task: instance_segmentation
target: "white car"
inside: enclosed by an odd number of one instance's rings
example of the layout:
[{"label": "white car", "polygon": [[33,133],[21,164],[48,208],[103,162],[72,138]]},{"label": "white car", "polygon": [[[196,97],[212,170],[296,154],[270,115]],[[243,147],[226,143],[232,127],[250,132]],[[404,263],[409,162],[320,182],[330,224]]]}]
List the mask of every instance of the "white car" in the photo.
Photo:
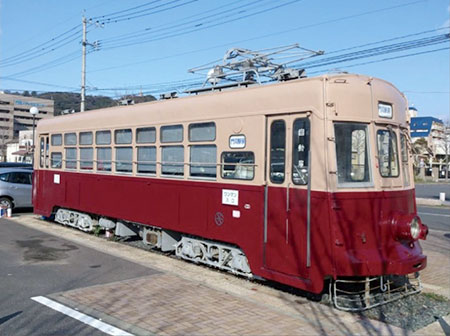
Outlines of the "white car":
[{"label": "white car", "polygon": [[3,206],[7,208],[32,207],[32,170],[20,168],[0,168],[0,206]]}]

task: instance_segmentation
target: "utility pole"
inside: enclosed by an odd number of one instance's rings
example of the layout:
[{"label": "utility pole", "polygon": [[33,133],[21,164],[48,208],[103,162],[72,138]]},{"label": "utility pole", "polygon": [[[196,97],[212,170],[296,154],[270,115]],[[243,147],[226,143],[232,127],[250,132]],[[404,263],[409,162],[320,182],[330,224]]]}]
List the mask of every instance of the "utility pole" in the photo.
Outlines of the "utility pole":
[{"label": "utility pole", "polygon": [[80,112],[84,112],[85,110],[85,99],[86,71],[86,44],[87,46],[86,35],[87,31],[86,29],[87,21],[85,16],[83,14],[82,20],[83,30],[82,51],[82,59],[81,80],[81,99]]}]

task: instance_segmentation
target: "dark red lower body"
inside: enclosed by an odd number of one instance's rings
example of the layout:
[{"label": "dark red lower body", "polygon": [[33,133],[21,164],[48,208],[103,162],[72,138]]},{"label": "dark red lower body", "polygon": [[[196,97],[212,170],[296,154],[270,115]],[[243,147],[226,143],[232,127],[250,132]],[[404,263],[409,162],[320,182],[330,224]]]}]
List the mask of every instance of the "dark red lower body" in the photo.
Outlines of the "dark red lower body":
[{"label": "dark red lower body", "polygon": [[[418,242],[413,243],[396,240],[391,228],[392,219],[395,215],[415,213],[414,190],[383,192],[363,192],[341,193],[311,192],[311,214],[309,244],[309,254],[307,248],[307,189],[290,188],[288,196],[285,188],[222,184],[213,182],[75,173],[35,170],[33,200],[35,213],[48,217],[59,207],[163,228],[239,246],[246,254],[253,274],[268,279],[316,293],[322,292],[325,277],[370,276],[393,274],[406,274],[421,270],[426,266],[426,260]],[[222,189],[231,189],[239,192],[239,202],[237,206],[222,204]],[[54,174],[60,175],[59,184],[55,182]]]}]

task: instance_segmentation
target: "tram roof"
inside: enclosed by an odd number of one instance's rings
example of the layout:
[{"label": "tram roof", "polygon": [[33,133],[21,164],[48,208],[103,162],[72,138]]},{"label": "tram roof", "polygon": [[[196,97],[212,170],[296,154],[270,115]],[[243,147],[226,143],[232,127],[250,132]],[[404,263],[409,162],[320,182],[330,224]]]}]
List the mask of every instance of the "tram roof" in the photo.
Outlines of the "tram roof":
[{"label": "tram roof", "polygon": [[380,81],[400,92],[390,83],[383,80],[365,75],[340,73],[342,74],[331,74],[263,85],[256,85],[245,88],[230,89],[218,92],[214,91],[172,99],[155,101],[133,105],[112,107],[88,111],[46,119],[40,120],[37,126],[38,132],[43,133],[50,132],[71,131],[106,128],[129,127],[188,122],[199,120],[212,120],[236,116],[287,113],[294,111],[300,106],[320,106],[323,102],[323,80],[346,79],[357,85],[366,84],[370,81]]}]

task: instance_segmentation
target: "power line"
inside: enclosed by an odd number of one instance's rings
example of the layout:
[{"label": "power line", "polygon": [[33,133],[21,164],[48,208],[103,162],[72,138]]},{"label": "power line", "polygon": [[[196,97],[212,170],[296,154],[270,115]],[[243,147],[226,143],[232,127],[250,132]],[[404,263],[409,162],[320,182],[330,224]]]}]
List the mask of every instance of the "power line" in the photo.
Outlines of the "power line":
[{"label": "power line", "polygon": [[103,50],[108,50],[130,46],[140,44],[157,41],[174,37],[178,37],[195,32],[211,28],[240,20],[253,16],[268,12],[303,0],[294,0],[281,4],[276,5],[269,8],[265,9],[245,15],[240,16],[236,18],[231,19],[204,26],[203,23],[197,23],[190,27],[184,27],[177,30],[145,39],[140,39],[126,43],[121,43],[109,45],[108,46],[105,42]]},{"label": "power line", "polygon": [[450,35],[448,34],[439,35],[410,41],[409,41],[377,47],[339,55],[315,61],[311,61],[294,65],[295,67],[310,68],[339,63],[355,60],[362,58],[376,56],[388,53],[398,52],[416,48],[421,48],[434,45],[448,42]]},{"label": "power line", "polygon": [[71,90],[79,90],[79,88],[77,88],[66,86],[53,84],[41,82],[25,80],[14,78],[7,76],[0,76],[0,79],[17,82],[25,83],[29,84],[33,84],[51,87],[63,88]]},{"label": "power line", "polygon": [[[111,91],[136,90],[142,88],[147,88],[151,90],[146,92],[151,93],[173,91],[178,91],[182,88],[191,87],[195,85],[201,85],[204,83],[196,80],[184,80],[181,81],[158,83],[143,85],[137,85],[125,87],[98,89],[100,91]],[[316,63],[309,65],[301,66],[302,68],[309,69],[317,67],[321,67],[332,64],[347,62],[358,59],[371,57],[394,52],[390,46],[390,45],[378,47],[376,54],[363,53],[357,58],[351,55],[346,58],[341,54],[342,58],[334,61],[335,62],[326,61],[322,63]],[[346,65],[347,68],[397,59],[442,51],[450,49],[448,47],[436,49],[402,55],[360,63]],[[401,51],[424,47],[419,43],[414,43],[423,40],[419,39],[420,40],[408,41],[411,44],[408,48],[396,51]],[[309,72],[312,74],[333,70],[331,69]],[[448,41],[448,34],[443,35]]]},{"label": "power line", "polygon": [[[206,51],[229,46],[231,45],[235,45],[274,36],[305,29],[337,22],[378,13],[380,12],[392,10],[417,4],[427,0],[419,0],[399,5],[392,6],[356,14],[345,16],[308,25],[304,25],[268,34],[262,35],[247,39],[235,41],[217,45],[210,47],[198,49],[190,51],[162,57],[153,58],[146,61],[129,63],[127,64],[93,70],[89,72],[96,72],[120,68],[139,64],[143,64],[148,62],[152,62],[164,59],[187,55]],[[126,36],[131,37],[129,34],[134,34],[142,31],[117,36],[122,37]],[[158,26],[154,28],[162,27],[172,24],[170,23]],[[181,19],[182,21],[193,16]],[[222,7],[217,8],[209,11],[213,11]],[[432,32],[437,30],[431,30],[427,32]],[[146,30],[150,30],[152,28],[146,28]],[[207,11],[199,14],[205,14]],[[106,42],[110,40],[102,40]],[[374,43],[382,43],[380,41]],[[204,19],[202,17],[198,20]],[[444,27],[439,29],[445,29]],[[422,32],[421,34],[426,32]],[[403,37],[409,36],[407,35]],[[330,52],[329,54],[334,52]]]},{"label": "power line", "polygon": [[[198,1],[198,0],[172,0],[145,10],[137,12],[125,14],[97,21],[97,22],[101,24],[112,23],[116,23],[130,20],[163,12],[176,8],[178,8],[192,3]],[[160,8],[171,4],[175,5],[165,8]],[[176,4],[181,1],[185,1],[180,4]],[[154,1],[155,3],[160,1]],[[151,11],[147,13],[146,11]]]},{"label": "power line", "polygon": [[[22,52],[13,56],[4,59],[0,62],[0,66],[4,67],[9,66],[15,65],[43,55],[47,54],[68,44],[69,43],[74,41],[76,39],[70,39],[75,36],[81,32],[81,31],[77,25],[63,33],[39,45]],[[65,41],[67,43],[60,44]],[[67,36],[64,35],[70,34]],[[61,37],[65,36],[64,38]]]},{"label": "power line", "polygon": [[[365,65],[382,62],[387,61],[404,58],[416,56],[426,54],[438,52],[446,50],[450,50],[450,47],[446,47],[442,48],[431,50],[424,51],[415,53],[397,56],[376,60],[361,63],[346,65],[345,68],[347,68]],[[326,72],[331,71],[336,69],[321,69],[323,70],[313,71],[315,72],[310,72],[310,74],[314,74]]]},{"label": "power line", "polygon": [[[242,13],[242,9],[255,4],[261,6],[263,2],[267,2],[267,0],[261,1],[262,0],[257,0],[247,4],[242,5],[242,4],[242,0],[230,3],[192,15],[183,18],[176,21],[171,21],[167,23],[157,26],[153,27],[148,27],[142,30],[137,31],[102,40],[102,43],[108,43],[117,42],[133,38],[140,38],[144,36],[151,35],[158,32],[165,31],[169,31],[175,28],[189,24],[193,23],[196,25],[202,24],[201,21],[207,19],[223,15],[230,12],[237,11],[237,12],[232,14],[238,14]],[[201,17],[195,20],[187,21],[192,18],[200,16],[207,13],[213,12],[225,7],[230,7],[228,6],[233,5],[236,3],[240,3],[241,5],[233,8],[221,11],[220,12]]]},{"label": "power line", "polygon": [[118,11],[112,13],[94,17],[90,18],[93,20],[104,19],[115,15],[124,13],[128,11],[134,10],[140,8],[146,7],[147,6],[159,2],[163,0],[154,0],[141,5]]}]

